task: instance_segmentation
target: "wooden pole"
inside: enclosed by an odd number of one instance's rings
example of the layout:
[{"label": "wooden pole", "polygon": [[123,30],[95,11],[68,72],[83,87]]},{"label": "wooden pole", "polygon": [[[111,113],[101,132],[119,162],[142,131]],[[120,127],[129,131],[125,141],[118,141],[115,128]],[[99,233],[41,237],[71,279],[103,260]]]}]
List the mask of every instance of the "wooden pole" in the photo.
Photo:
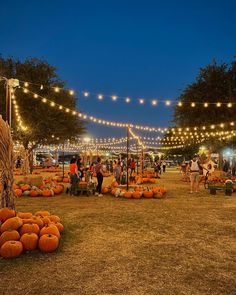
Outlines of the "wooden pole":
[{"label": "wooden pole", "polygon": [[63,145],[62,158],[62,162],[63,160],[62,165],[62,169],[63,177],[64,179],[65,168],[64,170],[65,167],[64,166],[65,162],[64,164],[65,158],[64,147],[64,143],[63,141]]}]

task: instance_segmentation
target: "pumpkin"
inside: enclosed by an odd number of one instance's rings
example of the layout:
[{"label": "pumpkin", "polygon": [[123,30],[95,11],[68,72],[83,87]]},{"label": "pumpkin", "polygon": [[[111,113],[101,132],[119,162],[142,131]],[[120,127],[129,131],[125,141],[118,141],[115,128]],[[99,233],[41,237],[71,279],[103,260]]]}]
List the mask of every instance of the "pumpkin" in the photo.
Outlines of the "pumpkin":
[{"label": "pumpkin", "polygon": [[37,197],[39,194],[37,190],[31,190],[29,194],[30,197]]},{"label": "pumpkin", "polygon": [[102,193],[105,194],[109,192],[109,189],[107,187],[103,187],[102,189]]},{"label": "pumpkin", "polygon": [[46,225],[50,223],[51,221],[49,218],[49,216],[44,216],[46,217],[42,217],[41,220],[43,221],[44,225]]},{"label": "pumpkin", "polygon": [[12,258],[17,257],[21,254],[23,250],[23,246],[21,242],[19,241],[6,241],[2,246],[0,250],[0,255],[5,258]]},{"label": "pumpkin", "polygon": [[65,183],[69,183],[70,182],[69,178],[63,178],[63,182]]},{"label": "pumpkin", "polygon": [[21,197],[23,193],[21,189],[20,188],[16,188],[15,190],[14,188],[14,193],[16,197]]},{"label": "pumpkin", "polygon": [[31,193],[29,192],[31,191],[27,190],[23,192],[23,196],[27,196]]},{"label": "pumpkin", "polygon": [[40,234],[39,235],[41,236],[45,234],[51,234],[57,236],[59,239],[60,237],[60,233],[56,225],[52,224],[48,225],[47,225],[43,227],[40,231]]},{"label": "pumpkin", "polygon": [[159,199],[163,198],[164,196],[164,195],[161,191],[157,191],[159,192],[155,193],[153,197]]},{"label": "pumpkin", "polygon": [[112,184],[113,187],[118,187],[119,185],[117,181],[114,181]]},{"label": "pumpkin", "polygon": [[60,222],[60,218],[58,216],[54,215],[50,215],[48,218],[51,220],[49,221],[56,222]]},{"label": "pumpkin", "polygon": [[148,191],[144,191],[143,196],[146,198],[152,198],[153,196],[153,192],[150,190],[146,190]]},{"label": "pumpkin", "polygon": [[42,196],[47,197],[51,197],[52,195],[52,193],[50,189],[44,189],[42,193]]},{"label": "pumpkin", "polygon": [[62,191],[62,187],[60,186],[55,186],[57,187],[53,188],[54,194],[60,194]]},{"label": "pumpkin", "polygon": [[35,216],[41,216],[42,217],[51,215],[50,214],[50,212],[48,211],[37,211],[35,214]]},{"label": "pumpkin", "polygon": [[13,240],[16,241],[20,239],[20,233],[19,235],[18,231],[14,230],[8,230],[10,231],[6,231],[1,234],[0,239],[0,249],[2,245],[7,241]]},{"label": "pumpkin", "polygon": [[7,208],[4,208],[0,209],[0,220],[1,222],[5,222],[6,220],[15,216],[15,211],[11,209]]},{"label": "pumpkin", "polygon": [[134,193],[133,191],[133,198],[136,199],[140,199],[142,195],[143,194],[139,191],[135,191]]},{"label": "pumpkin", "polygon": [[36,233],[26,233],[21,236],[20,241],[22,243],[23,247],[24,250],[27,251],[31,251],[36,249],[37,247],[38,241],[38,237]]},{"label": "pumpkin", "polygon": [[42,218],[35,216],[34,215],[32,219],[30,219],[32,223],[34,223],[38,225],[40,229],[44,226],[44,222],[43,222]]},{"label": "pumpkin", "polygon": [[25,184],[21,186],[22,191],[26,191],[30,190],[30,185],[26,184]]},{"label": "pumpkin", "polygon": [[26,233],[32,233],[39,234],[40,230],[39,226],[37,224],[33,223],[29,223],[27,224],[23,224],[20,230],[20,234],[22,235]]},{"label": "pumpkin", "polygon": [[124,192],[123,197],[126,198],[132,198],[133,193],[128,191],[129,192],[125,191],[127,192]]},{"label": "pumpkin", "polygon": [[31,219],[22,219],[23,224],[35,223],[33,219],[34,218],[29,218]]},{"label": "pumpkin", "polygon": [[23,222],[21,218],[17,217],[13,217],[8,219],[1,225],[1,231],[2,233],[8,230],[16,230],[22,226],[23,224]]},{"label": "pumpkin", "polygon": [[17,215],[19,218],[24,219],[29,219],[33,217],[33,214],[29,212],[18,212]]},{"label": "pumpkin", "polygon": [[52,234],[45,234],[40,237],[38,245],[40,250],[43,252],[48,253],[55,251],[58,247],[59,245],[59,241],[58,237]]},{"label": "pumpkin", "polygon": [[54,222],[56,223],[53,223],[58,229],[60,233],[64,230],[64,228],[63,224],[59,222]]}]

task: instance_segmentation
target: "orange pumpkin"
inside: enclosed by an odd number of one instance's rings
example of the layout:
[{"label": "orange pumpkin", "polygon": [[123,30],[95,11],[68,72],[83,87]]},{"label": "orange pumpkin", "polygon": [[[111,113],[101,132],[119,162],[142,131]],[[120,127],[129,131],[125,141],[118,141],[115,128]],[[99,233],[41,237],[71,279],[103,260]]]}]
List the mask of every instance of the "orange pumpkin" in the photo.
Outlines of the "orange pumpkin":
[{"label": "orange pumpkin", "polygon": [[31,190],[29,196],[32,197],[37,197],[39,194],[37,190]]},{"label": "orange pumpkin", "polygon": [[5,258],[12,258],[17,257],[21,254],[23,250],[23,246],[21,242],[19,241],[6,241],[2,246],[0,250],[0,255]]},{"label": "orange pumpkin", "polygon": [[32,223],[34,223],[38,225],[40,229],[44,226],[44,222],[43,221],[40,217],[34,216],[33,217],[31,220],[32,220]]},{"label": "orange pumpkin", "polygon": [[8,219],[1,225],[1,231],[2,233],[8,230],[16,230],[22,226],[23,224],[23,222],[21,218],[17,217],[13,217]]},{"label": "orange pumpkin", "polygon": [[20,230],[20,234],[22,235],[26,233],[34,233],[38,235],[40,231],[40,229],[38,225],[34,223],[30,223],[26,224],[23,224]]},{"label": "orange pumpkin", "polygon": [[143,194],[139,191],[135,191],[134,193],[133,191],[133,198],[136,199],[140,199],[142,195]]},{"label": "orange pumpkin", "polygon": [[109,192],[109,189],[107,187],[103,187],[102,189],[102,193],[105,194]]},{"label": "orange pumpkin", "polygon": [[59,222],[54,222],[56,223],[53,223],[58,229],[60,233],[64,230],[64,228],[63,224]]},{"label": "orange pumpkin", "polygon": [[53,188],[54,194],[60,194],[62,191],[62,187],[60,186],[55,186],[57,187]]},{"label": "orange pumpkin", "polygon": [[70,181],[70,179],[68,178],[63,178],[63,182],[65,183],[69,183]]},{"label": "orange pumpkin", "polygon": [[48,225],[47,225],[43,227],[40,231],[40,234],[39,235],[41,236],[45,234],[51,234],[57,236],[59,239],[60,237],[60,233],[56,225],[52,224]]},{"label": "orange pumpkin", "polygon": [[134,193],[127,191],[129,192],[125,191],[123,195],[124,198],[130,198],[128,199],[132,198],[133,194]]},{"label": "orange pumpkin", "polygon": [[35,214],[35,216],[41,216],[42,217],[51,215],[50,214],[50,212],[48,211],[37,211]]},{"label": "orange pumpkin", "polygon": [[18,212],[17,215],[19,218],[24,219],[31,219],[33,216],[33,214],[29,212]]},{"label": "orange pumpkin", "polygon": [[119,185],[117,181],[114,181],[112,184],[113,187],[118,187]]},{"label": "orange pumpkin", "polygon": [[43,252],[48,253],[55,251],[58,247],[59,245],[59,241],[58,237],[52,234],[44,234],[40,237],[38,245],[40,250]]},{"label": "orange pumpkin", "polygon": [[1,222],[5,222],[6,220],[15,216],[15,211],[11,209],[7,208],[1,208],[0,211],[0,220]]},{"label": "orange pumpkin", "polygon": [[152,198],[153,196],[153,192],[150,190],[146,190],[148,191],[144,191],[143,196],[146,198]]},{"label": "orange pumpkin", "polygon": [[20,188],[16,188],[15,190],[14,188],[14,193],[16,197],[21,197],[22,195],[23,194],[21,189]]},{"label": "orange pumpkin", "polygon": [[51,221],[49,218],[49,216],[44,216],[46,217],[42,217],[41,220],[43,221],[44,225],[46,225],[50,223]]},{"label": "orange pumpkin", "polygon": [[51,197],[52,195],[52,194],[51,190],[47,189],[44,189],[42,193],[42,196],[47,197]]},{"label": "orange pumpkin", "polygon": [[19,235],[18,231],[14,230],[8,230],[10,231],[6,231],[1,234],[0,239],[0,249],[1,247],[6,241],[10,241],[11,240],[16,241],[20,239],[20,233]]},{"label": "orange pumpkin", "polygon": [[23,249],[26,251],[31,251],[36,249],[37,247],[38,241],[38,237],[36,233],[26,233],[21,236],[20,240],[23,246]]},{"label": "orange pumpkin", "polygon": [[58,216],[54,215],[50,215],[48,218],[51,220],[49,221],[56,222],[60,222],[60,218]]},{"label": "orange pumpkin", "polygon": [[25,184],[21,186],[22,191],[30,190],[30,186],[31,185]]},{"label": "orange pumpkin", "polygon": [[164,195],[161,191],[157,191],[159,192],[155,193],[153,197],[157,199],[160,199],[164,197]]}]

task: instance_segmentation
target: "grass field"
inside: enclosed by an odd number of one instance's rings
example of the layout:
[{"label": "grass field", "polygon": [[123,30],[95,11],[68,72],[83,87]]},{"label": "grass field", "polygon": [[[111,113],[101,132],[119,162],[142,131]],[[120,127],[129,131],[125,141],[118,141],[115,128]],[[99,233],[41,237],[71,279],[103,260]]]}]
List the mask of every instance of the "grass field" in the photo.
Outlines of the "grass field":
[{"label": "grass field", "polygon": [[176,172],[170,171],[158,182],[165,185],[168,190],[167,198],[162,200],[133,200],[117,199],[111,196],[99,197],[70,197],[66,195],[52,198],[22,198],[17,200],[17,210],[22,211],[33,211],[45,209],[61,216],[65,229],[58,252],[48,255],[44,255],[38,252],[29,254],[25,254],[14,260],[8,260],[0,259],[0,294],[16,295],[27,294],[33,295],[46,294],[54,295],[67,294],[91,295],[100,294],[123,294],[128,295],[155,294],[172,295],[187,294],[232,295],[236,293],[236,196],[226,197],[220,192],[215,198],[202,188],[199,194],[190,195],[188,186],[180,181],[180,175]]}]

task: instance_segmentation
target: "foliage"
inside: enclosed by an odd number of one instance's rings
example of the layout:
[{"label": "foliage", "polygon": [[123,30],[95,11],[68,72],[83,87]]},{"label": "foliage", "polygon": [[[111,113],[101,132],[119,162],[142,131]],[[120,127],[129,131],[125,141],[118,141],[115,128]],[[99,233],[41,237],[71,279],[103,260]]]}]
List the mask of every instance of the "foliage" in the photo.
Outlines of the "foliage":
[{"label": "foliage", "polygon": [[[41,100],[34,99],[31,94],[27,94],[23,93],[22,89],[17,89],[15,93],[17,103],[19,107],[19,113],[25,126],[27,126],[27,130],[23,131],[18,128],[16,118],[14,112],[12,112],[12,125],[14,132],[14,138],[22,142],[25,148],[35,147],[39,144],[44,144],[61,143],[68,139],[72,139],[84,132],[84,123],[77,117],[63,112],[55,108],[49,107],[41,102]],[[0,75],[9,78],[16,78],[22,81],[27,81],[36,84],[30,84],[29,89],[34,92],[44,97],[49,98],[59,104],[72,109],[76,109],[76,96],[68,94],[68,91],[61,91],[57,94],[51,87],[57,86],[61,88],[65,87],[65,82],[59,79],[55,67],[52,66],[45,61],[34,58],[28,59],[23,62],[12,58],[5,59],[0,56]],[[4,84],[0,83],[0,109],[5,117],[5,93]],[[39,89],[41,84],[44,85],[43,89]]]}]

